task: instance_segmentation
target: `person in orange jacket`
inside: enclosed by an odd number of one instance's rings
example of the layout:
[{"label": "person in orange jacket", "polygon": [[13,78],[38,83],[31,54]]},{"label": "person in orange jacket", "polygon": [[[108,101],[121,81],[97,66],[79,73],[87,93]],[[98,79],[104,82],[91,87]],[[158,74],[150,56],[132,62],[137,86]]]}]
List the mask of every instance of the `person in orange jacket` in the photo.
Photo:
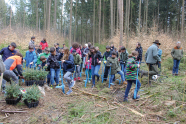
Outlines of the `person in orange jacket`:
[{"label": "person in orange jacket", "polygon": [[[13,80],[17,85],[19,81],[18,77],[22,79],[24,79],[23,75],[22,74],[22,63],[23,57],[21,53],[17,52],[15,55],[8,58],[4,61],[5,66],[6,70],[3,74],[2,89],[4,90],[1,92],[5,93],[5,90],[6,82],[10,82],[12,78],[12,82]],[[15,70],[17,67],[17,71]]]}]

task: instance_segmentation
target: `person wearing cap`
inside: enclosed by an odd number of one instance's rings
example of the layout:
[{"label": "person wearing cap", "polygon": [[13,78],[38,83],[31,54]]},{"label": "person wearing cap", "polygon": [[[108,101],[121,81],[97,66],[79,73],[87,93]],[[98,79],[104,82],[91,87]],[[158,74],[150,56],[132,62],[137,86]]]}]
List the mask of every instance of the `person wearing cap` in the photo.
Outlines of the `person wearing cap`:
[{"label": "person wearing cap", "polygon": [[81,61],[81,56],[75,52],[77,51],[75,50],[72,51],[72,52],[74,59],[74,63],[76,66],[75,74],[74,77],[74,81],[76,81],[76,75],[78,78],[79,83],[80,81],[80,67],[82,60]]},{"label": "person wearing cap", "polygon": [[137,61],[141,61],[140,62],[142,61],[143,49],[141,46],[141,43],[139,41],[136,45],[136,47],[135,51],[139,52],[138,53]]},{"label": "person wearing cap", "polygon": [[33,66],[34,68],[37,61],[37,56],[34,50],[34,45],[29,45],[28,49],[29,48],[28,52],[27,50],[26,53],[26,54],[23,60],[25,62],[26,60],[26,67],[30,67],[31,68],[33,64]]},{"label": "person wearing cap", "polygon": [[48,48],[48,42],[47,44],[46,38],[42,38],[44,39],[40,42],[41,47],[42,45],[42,50],[44,50],[47,46]]},{"label": "person wearing cap", "polygon": [[48,58],[47,60],[47,64],[44,66],[49,66],[50,70],[50,75],[51,73],[50,79],[50,83],[51,83],[50,87],[53,88],[54,82],[55,81],[54,78],[56,75],[56,85],[59,86],[59,81],[60,67],[59,61],[60,61],[62,57],[62,53],[58,54],[56,54],[56,50],[55,47],[51,47],[50,49],[50,53],[51,53]]},{"label": "person wearing cap", "polygon": [[9,46],[2,49],[1,48],[0,55],[2,55],[2,58],[4,62],[8,57],[13,56],[18,52],[14,49],[17,47],[17,46],[15,42],[12,42]]},{"label": "person wearing cap", "polygon": [[59,48],[60,50],[59,43],[55,43],[54,46],[56,48],[56,52],[59,53]]},{"label": "person wearing cap", "polygon": [[172,49],[171,54],[172,55],[174,64],[173,63],[173,68],[172,72],[173,76],[176,75],[174,76],[178,76],[178,73],[180,61],[183,57],[183,50],[181,46],[181,43],[182,42],[178,41],[175,47]]},{"label": "person wearing cap", "polygon": [[152,77],[153,75],[157,75],[158,73],[157,62],[160,63],[161,63],[161,59],[158,54],[158,46],[162,44],[158,42],[160,41],[159,40],[155,40],[155,42],[153,42],[153,44],[148,48],[146,53],[145,56],[145,61],[148,66],[149,70],[149,72],[147,71],[140,71],[141,73],[141,77],[143,77],[143,75],[149,75],[149,82],[147,83],[151,84]]},{"label": "person wearing cap", "polygon": [[[17,52],[16,54],[12,56],[7,58],[4,62],[6,70],[5,71],[3,74],[3,78],[2,85],[3,93],[5,93],[5,90],[6,82],[10,82],[12,81],[16,83],[17,85],[19,82],[19,81],[18,77],[22,79],[24,79],[23,75],[22,74],[22,59],[23,57],[21,53]],[[16,67],[17,71],[15,69]]]},{"label": "person wearing cap", "polygon": [[[106,46],[106,51],[103,55],[103,59],[104,63],[106,63],[109,56],[110,58],[111,56],[110,46]],[[105,65],[104,76],[104,81],[107,81],[108,73],[110,68],[106,66]]]},{"label": "person wearing cap", "polygon": [[29,43],[29,45],[35,45],[35,36],[33,36],[32,35],[31,40]]},{"label": "person wearing cap", "polygon": [[48,58],[50,54],[49,55],[50,49],[51,48],[46,47],[43,53],[40,54],[37,59],[37,63],[38,67],[41,67],[45,66],[46,62],[42,62],[40,58],[42,57],[40,56],[44,56],[47,60]]}]

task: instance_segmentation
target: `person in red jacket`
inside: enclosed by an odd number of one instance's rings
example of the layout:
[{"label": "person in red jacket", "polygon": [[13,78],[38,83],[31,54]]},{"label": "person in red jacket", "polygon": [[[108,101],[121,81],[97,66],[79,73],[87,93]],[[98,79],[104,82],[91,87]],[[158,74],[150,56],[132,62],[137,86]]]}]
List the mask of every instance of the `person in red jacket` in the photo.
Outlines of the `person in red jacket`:
[{"label": "person in red jacket", "polygon": [[47,46],[48,48],[48,43],[46,42],[46,38],[42,38],[44,39],[40,42],[41,47],[42,45],[42,50],[44,50]]},{"label": "person in red jacket", "polygon": [[82,55],[80,48],[79,49],[79,44],[76,42],[72,44],[72,49],[70,51],[71,54],[73,50],[76,50],[76,53],[80,55],[81,56],[82,56],[81,53]]}]

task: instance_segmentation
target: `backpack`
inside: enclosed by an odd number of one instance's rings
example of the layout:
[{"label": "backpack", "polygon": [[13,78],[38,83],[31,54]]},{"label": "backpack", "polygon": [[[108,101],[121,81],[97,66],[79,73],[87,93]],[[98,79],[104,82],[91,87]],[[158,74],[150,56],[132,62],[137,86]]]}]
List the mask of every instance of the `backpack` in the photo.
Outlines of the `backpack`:
[{"label": "backpack", "polygon": [[5,66],[2,59],[2,56],[0,54],[0,73],[4,73],[6,69],[5,70]]}]

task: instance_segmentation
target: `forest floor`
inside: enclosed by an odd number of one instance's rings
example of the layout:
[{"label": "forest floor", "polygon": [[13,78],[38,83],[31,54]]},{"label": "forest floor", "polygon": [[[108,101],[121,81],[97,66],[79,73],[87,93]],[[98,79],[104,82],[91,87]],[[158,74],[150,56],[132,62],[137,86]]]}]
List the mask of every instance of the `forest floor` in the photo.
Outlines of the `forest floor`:
[{"label": "forest floor", "polygon": [[[134,91],[135,85],[133,85],[129,95],[129,103],[122,102],[126,86],[124,85],[119,85],[117,81],[115,83],[116,85],[108,89],[108,82],[101,83],[101,82],[96,83],[96,87],[92,89],[89,83],[85,89],[84,82],[76,82],[74,89],[72,94],[68,95],[63,94],[61,89],[57,89],[45,90],[46,95],[41,98],[37,107],[28,109],[23,100],[14,106],[6,104],[4,95],[0,92],[0,109],[10,111],[26,111],[26,113],[0,113],[0,123],[41,123],[52,123],[54,124],[61,123],[59,124],[74,123],[74,124],[79,123],[101,124],[108,123],[118,123],[123,124],[127,123],[132,124],[138,123],[142,124],[149,123],[154,123],[158,124],[166,123],[170,124],[181,123],[186,123],[186,100],[184,100],[184,96],[186,97],[184,90],[185,74],[182,70],[177,78],[171,75],[171,71],[163,68],[161,74],[169,76],[161,82],[159,81],[153,81],[151,88],[147,83],[148,78],[144,77],[142,80],[142,85],[140,90],[138,94],[142,97],[138,101],[131,99]],[[140,69],[147,69],[144,63]],[[88,95],[84,92],[87,92],[96,95]],[[66,85],[65,90],[67,93],[68,89]],[[20,85],[25,88],[24,84]],[[115,76],[119,78],[119,74]]]}]

